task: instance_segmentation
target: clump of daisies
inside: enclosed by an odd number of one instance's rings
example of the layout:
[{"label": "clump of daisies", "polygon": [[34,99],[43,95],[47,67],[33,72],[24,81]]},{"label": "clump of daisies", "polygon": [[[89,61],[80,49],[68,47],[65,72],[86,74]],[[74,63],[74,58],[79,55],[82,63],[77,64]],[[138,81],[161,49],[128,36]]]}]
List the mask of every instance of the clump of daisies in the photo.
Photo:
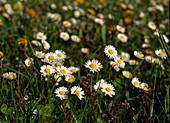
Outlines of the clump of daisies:
[{"label": "clump of daisies", "polygon": [[143,83],[142,84],[139,80],[139,78],[135,77],[134,77],[131,82],[135,87],[141,89],[145,91],[149,91],[150,89],[148,85],[149,84]]}]

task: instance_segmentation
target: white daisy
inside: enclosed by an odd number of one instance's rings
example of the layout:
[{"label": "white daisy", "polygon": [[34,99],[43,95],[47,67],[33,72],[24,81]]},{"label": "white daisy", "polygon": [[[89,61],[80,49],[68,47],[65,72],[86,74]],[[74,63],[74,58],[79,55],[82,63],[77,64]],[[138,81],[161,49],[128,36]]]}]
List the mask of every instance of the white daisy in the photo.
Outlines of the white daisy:
[{"label": "white daisy", "polygon": [[125,67],[125,63],[124,62],[120,57],[116,57],[114,60],[116,63],[120,68],[124,68]]},{"label": "white daisy", "polygon": [[122,60],[128,62],[130,58],[130,55],[128,53],[122,52],[121,54],[121,58],[124,59]]},{"label": "white daisy", "polygon": [[68,68],[64,66],[59,66],[57,69],[58,75],[63,76],[70,75],[71,74]]},{"label": "white daisy", "polygon": [[60,98],[61,100],[66,99],[68,99],[68,95],[65,95],[69,93],[68,89],[67,88],[63,86],[64,87],[60,87],[55,90],[54,93],[56,93],[56,96]]},{"label": "white daisy", "polygon": [[122,71],[123,76],[127,78],[131,78],[132,76],[132,74],[128,71]]},{"label": "white daisy", "polygon": [[60,34],[60,38],[66,41],[68,41],[70,37],[68,33],[64,32],[61,32]]},{"label": "white daisy", "polygon": [[135,61],[137,60],[129,60],[129,64],[132,65],[137,65],[139,63]]},{"label": "white daisy", "polygon": [[114,90],[116,89],[113,87],[114,86],[109,83],[104,85],[104,89],[100,90],[106,94],[104,95],[109,95],[111,97],[116,94],[115,93]]},{"label": "white daisy", "polygon": [[25,65],[28,67],[32,65],[33,63],[34,65],[33,60],[33,58],[27,58],[25,61]]},{"label": "white daisy", "polygon": [[41,51],[36,51],[34,55],[39,58],[44,58],[45,54]]},{"label": "white daisy", "polygon": [[149,63],[153,63],[154,62],[154,58],[151,56],[145,56],[145,60]]},{"label": "white daisy", "polygon": [[101,90],[104,89],[104,85],[108,83],[103,79],[100,79],[94,86],[94,90],[100,93],[101,93]]},{"label": "white daisy", "polygon": [[149,28],[153,30],[157,29],[156,28],[156,27],[155,23],[151,22],[149,22],[148,25]]},{"label": "white daisy", "polygon": [[66,76],[65,77],[65,81],[69,82],[70,83],[74,82],[75,81],[75,77],[72,75],[68,75]]},{"label": "white daisy", "polygon": [[81,48],[81,52],[85,54],[88,54],[89,53],[89,49],[87,48]]},{"label": "white daisy", "polygon": [[102,25],[104,24],[104,21],[103,20],[99,18],[95,18],[95,20],[94,21],[99,24]]},{"label": "white daisy", "polygon": [[46,41],[45,40],[43,41],[42,42],[44,49],[49,50],[50,48],[50,44]]},{"label": "white daisy", "polygon": [[63,66],[63,64],[64,64],[62,60],[56,60],[51,64],[55,67]]},{"label": "white daisy", "polygon": [[72,24],[68,21],[64,21],[63,24],[65,27],[70,27],[71,25]]},{"label": "white daisy", "polygon": [[144,18],[145,17],[145,13],[143,12],[142,11],[139,15],[140,18]]},{"label": "white daisy", "polygon": [[148,84],[144,83],[141,83],[139,88],[144,90],[145,91],[149,91],[150,90]]},{"label": "white daisy", "polygon": [[4,73],[3,76],[4,78],[9,79],[11,80],[16,79],[17,75],[16,77],[16,73],[12,72],[7,72],[9,73]]},{"label": "white daisy", "polygon": [[79,70],[79,68],[72,66],[68,68],[70,70],[71,74],[74,73],[78,72]]},{"label": "white daisy", "polygon": [[120,41],[125,42],[127,42],[128,38],[125,34],[118,34],[117,37]]},{"label": "white daisy", "polygon": [[51,76],[54,72],[55,74],[55,71],[53,67],[54,66],[47,65],[43,65],[42,67],[41,65],[41,70],[39,71],[43,74],[40,75],[43,75],[44,77],[47,76]]},{"label": "white daisy", "polygon": [[123,33],[125,32],[125,28],[122,27],[118,25],[116,27],[117,30]]},{"label": "white daisy", "polygon": [[46,35],[43,34],[45,33],[39,32],[36,34],[36,39],[45,40],[47,39]]},{"label": "white daisy", "polygon": [[134,51],[134,54],[137,58],[144,59],[144,57],[143,53],[138,51]]},{"label": "white daisy", "polygon": [[41,43],[39,41],[33,40],[32,43],[37,46],[41,46]]},{"label": "white daisy", "polygon": [[136,88],[140,88],[140,83],[137,77],[134,77],[131,82]]},{"label": "white daisy", "polygon": [[81,90],[83,89],[77,86],[73,86],[71,89],[71,94],[76,94],[79,99],[82,100],[80,99],[84,98],[85,93],[84,95],[84,91]]},{"label": "white daisy", "polygon": [[143,45],[142,43],[142,48],[147,48],[151,47],[151,45],[146,43],[144,43]]},{"label": "white daisy", "polygon": [[104,50],[105,54],[110,58],[108,59],[112,59],[116,57],[117,55],[117,53],[116,48],[111,45],[107,45]]},{"label": "white daisy", "polygon": [[45,60],[51,61],[50,62],[50,63],[56,60],[57,58],[55,53],[51,52],[47,53],[45,56]]},{"label": "white daisy", "polygon": [[94,59],[92,61],[88,60],[85,64],[85,67],[90,69],[90,71],[94,72],[92,73],[100,71],[101,67],[102,69],[103,67],[99,61]]},{"label": "white daisy", "polygon": [[164,34],[163,37],[166,43],[169,43],[169,40]]},{"label": "white daisy", "polygon": [[78,36],[74,35],[71,36],[72,41],[76,42],[80,42],[80,38]]},{"label": "white daisy", "polygon": [[55,50],[56,58],[58,60],[65,60],[66,56],[64,51],[62,50]]},{"label": "white daisy", "polygon": [[60,82],[62,78],[58,75],[56,74],[54,74],[54,77],[55,81]]},{"label": "white daisy", "polygon": [[167,55],[164,49],[158,49],[160,50],[156,50],[155,53],[156,55],[162,58],[166,59]]}]

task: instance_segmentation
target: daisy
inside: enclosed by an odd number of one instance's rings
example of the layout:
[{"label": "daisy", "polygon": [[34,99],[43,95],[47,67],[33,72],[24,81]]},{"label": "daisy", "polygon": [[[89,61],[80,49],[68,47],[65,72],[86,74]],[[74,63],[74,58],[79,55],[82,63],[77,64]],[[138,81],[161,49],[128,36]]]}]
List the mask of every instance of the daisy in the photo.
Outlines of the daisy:
[{"label": "daisy", "polygon": [[57,58],[55,53],[50,52],[45,55],[45,60],[47,60],[51,62],[56,60],[56,58]]},{"label": "daisy", "polygon": [[68,21],[64,21],[63,24],[65,27],[70,27],[71,25],[72,24]]},{"label": "daisy", "polygon": [[157,58],[153,58],[153,62],[160,65],[161,64],[163,64],[162,61],[161,61]]},{"label": "daisy", "polygon": [[33,54],[37,57],[40,58],[44,58],[45,54],[41,51],[37,51]]},{"label": "daisy", "polygon": [[94,21],[99,24],[102,25],[104,24],[104,21],[103,20],[99,18],[95,18],[95,20]]},{"label": "daisy", "polygon": [[56,60],[51,64],[55,67],[63,66],[63,64],[64,64],[62,60]]},{"label": "daisy", "polygon": [[39,41],[33,40],[32,43],[37,46],[41,46],[41,43]]},{"label": "daisy", "polygon": [[153,63],[154,59],[152,56],[145,56],[145,60],[150,63]]},{"label": "daisy", "polygon": [[157,29],[156,28],[156,27],[155,23],[151,22],[149,22],[148,25],[149,28],[153,30]]},{"label": "daisy", "polygon": [[146,43],[144,43],[143,45],[142,43],[142,48],[147,48],[151,47],[151,45]]},{"label": "daisy", "polygon": [[54,74],[54,77],[55,81],[60,82],[62,78],[58,75],[56,74]]},{"label": "daisy", "polygon": [[71,36],[72,41],[76,42],[80,42],[80,38],[78,36],[74,35]]},{"label": "daisy", "polygon": [[139,63],[135,61],[137,60],[129,60],[129,64],[132,65],[137,65]]},{"label": "daisy", "polygon": [[114,67],[118,64],[116,62],[110,61],[110,65],[113,67]]},{"label": "daisy", "polygon": [[70,83],[74,82],[75,81],[75,77],[72,75],[68,75],[66,76],[65,77],[65,81],[69,82]]},{"label": "daisy", "polygon": [[66,56],[64,51],[62,50],[55,50],[56,58],[58,60],[65,60]]},{"label": "daisy", "polygon": [[156,55],[162,58],[166,59],[167,55],[164,49],[158,49],[160,50],[156,50],[155,53]]},{"label": "daisy", "polygon": [[3,76],[4,78],[9,79],[11,80],[16,79],[17,75],[16,77],[16,73],[12,72],[7,72],[9,73],[4,73]]},{"label": "daisy", "polygon": [[106,84],[104,85],[104,89],[100,90],[106,94],[104,95],[109,95],[111,97],[116,94],[115,93],[114,90],[116,89],[112,86],[114,85],[112,85],[109,83],[110,84]]},{"label": "daisy", "polygon": [[61,19],[61,15],[57,13],[55,14],[54,14],[52,19],[56,21],[60,21]]},{"label": "daisy", "polygon": [[144,57],[143,53],[138,51],[134,51],[134,54],[137,58],[144,59]]},{"label": "daisy", "polygon": [[55,90],[54,93],[56,93],[56,96],[60,98],[61,100],[66,99],[68,99],[68,95],[65,95],[69,93],[68,89],[67,88],[63,86],[64,87],[60,87]]},{"label": "daisy", "polygon": [[169,40],[164,34],[163,37],[166,43],[169,43]]},{"label": "daisy", "polygon": [[104,79],[100,79],[94,86],[94,90],[100,93],[101,93],[101,90],[104,89],[105,84],[107,84],[107,83]]},{"label": "daisy", "polygon": [[139,15],[140,18],[144,18],[145,17],[145,13],[143,12],[142,11]]},{"label": "daisy", "polygon": [[121,54],[121,59],[122,57],[123,61],[127,61],[125,62],[129,61],[130,57],[131,56],[127,53],[123,52]]},{"label": "daisy", "polygon": [[70,75],[71,74],[68,68],[64,66],[59,66],[57,69],[58,75],[63,76]]},{"label": "daisy", "polygon": [[49,50],[50,48],[50,44],[46,41],[45,40],[43,41],[42,42],[44,49]]},{"label": "daisy", "polygon": [[124,68],[125,66],[125,64],[123,60],[118,57],[117,56],[114,60],[116,63],[120,68]]},{"label": "daisy", "polygon": [[43,75],[45,78],[45,76],[49,76],[53,74],[55,71],[53,67],[54,66],[47,65],[43,65],[42,67],[41,65],[41,70],[39,71],[43,74],[40,75]]},{"label": "daisy", "polygon": [[122,27],[118,25],[116,27],[117,30],[123,33],[125,32],[125,28]]},{"label": "daisy", "polygon": [[132,76],[132,74],[128,71],[122,71],[123,76],[127,78],[131,78]]},{"label": "daisy", "polygon": [[137,77],[134,77],[131,82],[136,88],[140,88],[140,83]]},{"label": "daisy", "polygon": [[69,38],[69,34],[65,32],[61,32],[60,34],[60,38],[66,41],[68,41],[70,37]]},{"label": "daisy", "polygon": [[36,39],[45,40],[48,38],[41,32],[38,32],[36,35]]},{"label": "daisy", "polygon": [[115,48],[116,47],[114,47],[111,45],[107,45],[104,50],[105,54],[110,58],[108,59],[112,59],[116,57],[117,56],[117,52]]},{"label": "daisy", "polygon": [[70,20],[74,26],[75,25],[77,24],[77,20],[75,18],[71,18]]},{"label": "daisy", "polygon": [[81,48],[81,52],[85,54],[88,54],[89,53],[89,49],[87,48]]},{"label": "daisy", "polygon": [[71,94],[76,94],[79,99],[82,100],[80,99],[84,98],[85,93],[84,95],[84,91],[81,90],[83,89],[77,86],[73,86],[71,89]]},{"label": "daisy", "polygon": [[74,73],[78,72],[79,70],[79,68],[72,66],[68,68],[70,70],[71,74]]},{"label": "daisy", "polygon": [[25,61],[25,65],[28,67],[32,65],[33,63],[34,65],[33,60],[32,58],[27,58]]},{"label": "daisy", "polygon": [[144,83],[141,83],[140,85],[140,89],[143,89],[145,91],[149,91],[150,90],[148,84]]},{"label": "daisy", "polygon": [[102,69],[103,67],[99,61],[94,59],[92,61],[88,60],[85,64],[85,67],[90,69],[90,71],[94,72],[92,73],[100,71],[101,67]]},{"label": "daisy", "polygon": [[128,38],[125,34],[118,34],[117,37],[120,41],[125,42],[127,42]]}]

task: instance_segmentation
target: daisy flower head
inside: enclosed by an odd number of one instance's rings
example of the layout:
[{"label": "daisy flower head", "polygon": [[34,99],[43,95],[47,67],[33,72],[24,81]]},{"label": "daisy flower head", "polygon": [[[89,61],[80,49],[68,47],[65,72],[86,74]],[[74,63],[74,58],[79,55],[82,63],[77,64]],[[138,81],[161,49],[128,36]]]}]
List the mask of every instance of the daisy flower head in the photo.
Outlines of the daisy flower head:
[{"label": "daisy flower head", "polygon": [[140,18],[144,18],[145,17],[145,13],[143,12],[142,11],[139,15]]},{"label": "daisy flower head", "polygon": [[71,18],[70,20],[74,26],[75,25],[77,24],[77,20],[75,18]]},{"label": "daisy flower head", "polygon": [[34,58],[28,58],[25,60],[25,64],[28,68],[29,67],[33,64],[34,64],[33,59]]},{"label": "daisy flower head", "polygon": [[130,58],[130,55],[128,53],[122,52],[121,54],[121,58],[124,59],[122,60],[128,62]]},{"label": "daisy flower head", "polygon": [[65,52],[62,50],[55,50],[56,58],[58,60],[63,60],[64,61],[66,57]]},{"label": "daisy flower head", "polygon": [[71,25],[72,24],[68,21],[64,21],[63,24],[65,27],[70,27]]},{"label": "daisy flower head", "polygon": [[72,75],[68,75],[66,76],[65,77],[65,81],[69,82],[70,83],[74,82],[75,81],[75,77]]},{"label": "daisy flower head", "polygon": [[61,66],[57,67],[57,69],[58,75],[63,76],[70,75],[71,74],[68,68],[64,66]]},{"label": "daisy flower head", "polygon": [[5,73],[4,72],[3,77],[10,80],[16,79],[17,75],[16,77],[16,73],[12,72],[7,72],[9,73]]},{"label": "daisy flower head", "polygon": [[125,67],[125,63],[120,57],[116,57],[114,60],[116,63],[118,67],[123,68]]},{"label": "daisy flower head", "polygon": [[140,85],[140,89],[143,89],[145,91],[149,91],[150,90],[148,84],[144,83],[141,83]]},{"label": "daisy flower head", "polygon": [[140,59],[144,59],[144,57],[143,53],[138,51],[134,51],[134,55],[138,58]]},{"label": "daisy flower head", "polygon": [[37,46],[41,46],[41,43],[39,41],[33,40],[32,43],[33,44]]},{"label": "daisy flower head", "polygon": [[33,54],[37,57],[40,58],[44,58],[45,54],[41,51],[37,51]]},{"label": "daisy flower head", "polygon": [[104,95],[109,95],[111,98],[114,94],[115,96],[115,91],[113,90],[115,90],[114,86],[109,83],[104,85],[104,89],[100,90],[106,94]]},{"label": "daisy flower head", "polygon": [[63,66],[63,64],[64,64],[62,60],[56,60],[51,64],[55,67]]},{"label": "daisy flower head", "polygon": [[162,58],[166,59],[167,55],[164,49],[158,49],[160,50],[156,50],[155,53],[156,55]]},{"label": "daisy flower head", "polygon": [[111,45],[107,45],[104,50],[105,54],[110,58],[108,59],[112,59],[116,57],[117,55],[117,53],[116,48]]},{"label": "daisy flower head", "polygon": [[57,13],[55,14],[54,14],[52,19],[56,21],[60,21],[61,19],[61,15]]},{"label": "daisy flower head", "polygon": [[49,76],[51,76],[54,72],[55,74],[55,71],[53,67],[53,66],[48,65],[45,65],[41,66],[41,68],[40,73],[41,71],[41,73],[44,77]]},{"label": "daisy flower head", "polygon": [[134,77],[131,82],[136,88],[140,88],[140,83],[137,77]]},{"label": "daisy flower head", "polygon": [[78,36],[74,35],[72,35],[71,38],[72,41],[76,42],[80,42],[80,38]]},{"label": "daisy flower head", "polygon": [[114,67],[118,64],[116,62],[112,61],[110,61],[110,65],[113,67]]},{"label": "daisy flower head", "polygon": [[64,32],[61,32],[60,34],[60,38],[64,40],[64,41],[68,41],[70,37],[68,33]]},{"label": "daisy flower head", "polygon": [[139,63],[135,60],[129,60],[129,64],[132,65],[137,65]]},{"label": "daisy flower head", "polygon": [[54,74],[54,80],[58,82],[60,82],[62,78],[60,76],[56,74]]},{"label": "daisy flower head", "polygon": [[120,41],[125,42],[127,42],[128,38],[125,34],[118,34],[117,37]]},{"label": "daisy flower head", "polygon": [[74,73],[78,72],[79,70],[79,68],[72,66],[68,68],[70,70],[71,74]]},{"label": "daisy flower head", "polygon": [[118,25],[116,27],[117,30],[123,33],[125,32],[125,28],[122,27]]},{"label": "daisy flower head", "polygon": [[85,64],[85,67],[90,69],[90,71],[94,72],[92,73],[100,71],[101,67],[102,69],[103,67],[99,61],[95,59],[91,60],[92,61],[88,60]]},{"label": "daisy flower head", "polygon": [[63,86],[64,87],[60,87],[55,90],[54,93],[56,93],[56,96],[60,98],[61,100],[66,99],[68,99],[68,95],[67,95],[69,92],[67,88]]},{"label": "daisy flower head", "polygon": [[153,63],[155,58],[154,58],[151,56],[145,56],[145,60],[149,63]]},{"label": "daisy flower head", "polygon": [[46,35],[43,34],[45,33],[39,32],[36,34],[36,39],[42,40],[46,40],[47,39]]},{"label": "daisy flower head", "polygon": [[127,78],[131,78],[132,76],[132,74],[128,71],[122,71],[123,76]]},{"label": "daisy flower head", "polygon": [[163,37],[166,43],[170,43],[169,42],[168,36],[167,38],[164,34]]},{"label": "daisy flower head", "polygon": [[87,48],[81,48],[81,52],[85,54],[88,54],[89,53],[89,49]]},{"label": "daisy flower head", "polygon": [[105,84],[107,84],[107,83],[104,79],[100,79],[94,86],[94,90],[100,93],[102,89],[104,89]]},{"label": "daisy flower head", "polygon": [[42,42],[44,49],[49,50],[50,48],[50,44],[46,41],[45,40],[43,41]]},{"label": "daisy flower head", "polygon": [[104,21],[103,20],[99,18],[95,18],[94,21],[99,24],[102,25],[104,24]]},{"label": "daisy flower head", "polygon": [[71,89],[71,94],[76,94],[79,99],[82,100],[80,99],[84,98],[85,93],[84,95],[84,91],[81,90],[83,89],[77,86],[73,86]]},{"label": "daisy flower head", "polygon": [[161,59],[156,58],[153,58],[153,62],[160,65],[161,63],[162,65],[162,61],[159,60]]},{"label": "daisy flower head", "polygon": [[1,50],[0,53],[0,58],[4,56],[4,54]]},{"label": "daisy flower head", "polygon": [[157,29],[156,28],[156,27],[155,23],[151,22],[149,22],[148,25],[149,28],[153,30]]},{"label": "daisy flower head", "polygon": [[46,54],[45,57],[46,60],[50,61],[50,63],[51,63],[56,60],[56,54],[52,52],[50,52]]}]

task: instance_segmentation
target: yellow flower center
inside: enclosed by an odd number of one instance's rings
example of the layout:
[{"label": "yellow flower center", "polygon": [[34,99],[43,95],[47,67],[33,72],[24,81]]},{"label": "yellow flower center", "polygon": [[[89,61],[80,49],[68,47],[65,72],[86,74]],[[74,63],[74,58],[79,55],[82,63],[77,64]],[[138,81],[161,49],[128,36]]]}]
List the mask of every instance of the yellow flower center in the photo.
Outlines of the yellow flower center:
[{"label": "yellow flower center", "polygon": [[14,79],[14,75],[9,75],[8,78],[13,79]]},{"label": "yellow flower center", "polygon": [[115,63],[112,63],[112,66],[115,66]]},{"label": "yellow flower center", "polygon": [[35,42],[36,45],[38,45],[38,42]]},{"label": "yellow flower center", "polygon": [[135,64],[135,61],[132,61],[132,64]]},{"label": "yellow flower center", "polygon": [[76,72],[76,69],[71,69],[71,72]]},{"label": "yellow flower center", "polygon": [[94,63],[93,63],[89,66],[92,68],[96,68],[98,66]]},{"label": "yellow flower center", "polygon": [[56,54],[59,56],[57,57],[62,57],[62,54],[60,53]]},{"label": "yellow flower center", "polygon": [[37,56],[42,56],[42,53],[37,53]]},{"label": "yellow flower center", "polygon": [[58,79],[58,76],[56,75],[53,77],[56,79]]},{"label": "yellow flower center", "polygon": [[99,86],[99,90],[104,89],[102,86]]},{"label": "yellow flower center", "polygon": [[48,58],[51,60],[54,60],[54,56],[52,55],[51,54]]},{"label": "yellow flower center", "polygon": [[124,55],[122,56],[126,58],[128,56]]},{"label": "yellow flower center", "polygon": [[66,25],[69,26],[69,22],[66,22]]},{"label": "yellow flower center", "polygon": [[73,38],[76,42],[77,38],[76,37]]},{"label": "yellow flower center", "polygon": [[68,82],[73,82],[73,78],[68,78]]},{"label": "yellow flower center", "polygon": [[44,47],[46,47],[47,46],[44,42]]},{"label": "yellow flower center", "polygon": [[87,53],[87,50],[82,50],[83,53]]},{"label": "yellow flower center", "polygon": [[164,56],[164,53],[162,52],[159,53],[160,56]]},{"label": "yellow flower center", "polygon": [[137,57],[141,58],[142,57],[141,54],[136,54]]},{"label": "yellow flower center", "polygon": [[150,25],[155,26],[155,24],[153,23]]},{"label": "yellow flower center", "polygon": [[121,38],[124,39],[125,38],[122,34]]},{"label": "yellow flower center", "polygon": [[56,65],[56,67],[60,65],[60,62],[56,62],[55,67]]},{"label": "yellow flower center", "polygon": [[40,38],[43,38],[43,35],[39,35]]},{"label": "yellow flower center", "polygon": [[147,87],[143,87],[144,90],[148,90]]},{"label": "yellow flower center", "polygon": [[62,69],[60,71],[62,74],[66,74],[67,73],[66,70]]},{"label": "yellow flower center", "polygon": [[159,63],[159,60],[157,58],[156,62]]},{"label": "yellow flower center", "polygon": [[48,68],[47,67],[44,71],[47,73],[50,73],[50,69]]},{"label": "yellow flower center", "polygon": [[122,30],[124,28],[120,27],[119,30]]},{"label": "yellow flower center", "polygon": [[29,60],[28,65],[31,65],[32,62],[30,61]]},{"label": "yellow flower center", "polygon": [[121,60],[117,60],[118,63],[121,64],[122,64],[122,61]]},{"label": "yellow flower center", "polygon": [[115,52],[111,49],[110,49],[107,51],[111,54],[113,54]]},{"label": "yellow flower center", "polygon": [[66,36],[64,33],[63,37],[65,38]]},{"label": "yellow flower center", "polygon": [[108,87],[107,86],[106,91],[110,92],[112,90],[110,89],[112,88]]},{"label": "yellow flower center", "polygon": [[130,74],[129,73],[125,73],[125,75],[124,76],[128,78],[130,77]]},{"label": "yellow flower center", "polygon": [[138,82],[134,82],[134,85],[137,86],[138,86]]},{"label": "yellow flower center", "polygon": [[76,90],[75,93],[76,94],[80,95],[80,91]]},{"label": "yellow flower center", "polygon": [[60,95],[65,95],[65,91],[62,90],[58,93],[60,93]]},{"label": "yellow flower center", "polygon": [[3,56],[4,54],[4,53],[0,51],[0,56]]}]

